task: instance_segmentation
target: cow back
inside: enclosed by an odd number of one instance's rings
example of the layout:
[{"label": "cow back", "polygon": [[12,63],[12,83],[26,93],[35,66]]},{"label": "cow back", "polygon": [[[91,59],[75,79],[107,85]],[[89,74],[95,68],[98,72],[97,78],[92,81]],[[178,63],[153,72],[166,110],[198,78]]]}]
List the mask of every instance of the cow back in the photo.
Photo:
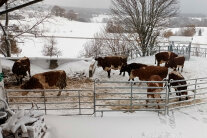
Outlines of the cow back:
[{"label": "cow back", "polygon": [[57,88],[57,87],[61,89],[65,88],[66,86],[66,75],[65,71],[61,70],[57,70],[59,71],[52,71],[36,74],[29,79],[29,81],[27,81],[24,85],[23,84],[21,88],[26,89],[38,89],[38,88],[42,89],[53,88]]},{"label": "cow back", "polygon": [[147,80],[145,81],[149,80],[149,78],[153,75],[157,75],[161,77],[163,81],[164,77],[165,79],[168,73],[168,68],[164,67],[156,66],[145,66],[147,67],[143,67],[139,69],[132,70],[131,74],[134,76],[140,77],[138,78],[141,80]]}]

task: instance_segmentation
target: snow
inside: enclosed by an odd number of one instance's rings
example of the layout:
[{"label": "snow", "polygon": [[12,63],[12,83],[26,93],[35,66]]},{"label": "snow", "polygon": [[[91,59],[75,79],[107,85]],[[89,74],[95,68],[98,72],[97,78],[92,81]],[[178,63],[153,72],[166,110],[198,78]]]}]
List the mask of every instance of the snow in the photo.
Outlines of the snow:
[{"label": "snow", "polygon": [[93,18],[91,18],[91,22],[96,23],[102,23],[105,19],[106,21],[109,20],[112,16],[105,14],[99,14],[101,15],[96,15],[95,17],[95,14]]},{"label": "snow", "polygon": [[104,113],[103,117],[99,117],[88,116],[84,117],[78,116],[74,117],[68,116],[65,117],[61,116],[49,116],[49,115],[45,117],[46,124],[49,126],[48,133],[46,134],[46,138],[107,138],[203,138],[207,137],[207,131],[206,133],[207,125],[207,117],[206,119],[207,112],[207,108],[206,104],[201,106],[197,106],[186,109],[182,109],[172,112],[167,116],[153,112],[146,112],[124,113]]},{"label": "snow", "polygon": [[[80,39],[82,38],[93,38],[95,33],[99,32],[100,31],[105,27],[105,23],[89,23],[73,21],[69,21],[68,19],[60,17],[53,17],[48,19],[38,27],[41,29],[46,31],[42,34],[48,36],[69,37],[82,37],[79,39],[67,38],[54,38],[57,43],[56,47],[57,45],[58,49],[63,53],[59,57],[76,58],[81,55],[80,54],[84,47],[83,47],[86,42],[90,41],[90,39]],[[37,38],[31,37],[27,37],[25,36],[18,41],[22,42],[23,40],[23,43],[19,43],[18,45],[22,50],[22,52],[17,56],[38,57],[43,57],[42,52],[41,52],[44,46],[44,45],[48,43],[48,38],[44,38],[38,37]],[[25,21],[21,21],[22,24],[28,24],[30,25],[35,24],[35,19],[30,19],[33,20],[29,22]],[[19,24],[15,21],[11,20],[10,23],[13,24]]]},{"label": "snow", "polygon": [[[203,105],[199,106],[195,106],[172,111],[170,111],[168,116],[154,112],[148,112],[120,113],[117,112],[107,113],[104,112],[104,116],[100,118],[100,114],[97,114],[97,117],[91,116],[64,116],[46,115],[45,119],[48,129],[45,138],[111,138],[138,138],[188,138],[203,138],[207,137],[207,131],[206,133],[207,125],[207,105]],[[190,60],[185,62],[184,72],[182,74],[186,79],[203,77],[207,77],[207,62],[206,58],[195,57],[191,57]],[[119,71],[112,70],[112,74],[110,79],[107,78],[107,74],[101,67],[97,68],[93,78],[98,78],[102,80],[118,81],[124,80],[124,81],[128,80],[128,75],[124,76],[119,75]],[[88,65],[88,62],[84,61],[76,61],[68,63],[64,63],[57,69],[64,69],[67,73],[76,71],[81,72],[86,70],[83,67]],[[144,63],[150,65],[154,65],[154,55],[149,57],[141,57],[127,62],[130,63],[135,62]],[[5,67],[9,67],[12,65],[12,61],[2,60],[2,65]],[[32,65],[32,70],[41,71],[45,71],[45,69],[40,67],[33,70],[34,65]]]},{"label": "snow", "polygon": [[[104,113],[104,116],[97,115],[97,117],[91,116],[59,116],[45,115],[45,121],[49,128],[45,137],[46,138],[207,138],[207,105],[202,105],[200,106],[195,106],[183,109],[176,110],[168,115],[159,114],[155,112],[145,112],[123,113],[119,113],[115,112],[111,113]],[[54,17],[47,22],[41,27],[49,31],[44,34],[46,35],[64,36],[77,37],[83,37],[92,38],[94,34],[100,31],[105,25],[104,23],[99,23],[103,18],[107,18],[107,14],[103,16],[99,16],[92,19],[93,23],[83,23],[74,21],[70,21],[64,18]],[[83,50],[83,46],[89,39],[82,39],[56,38],[57,42],[57,46],[62,52],[61,58],[74,58],[78,56],[81,50]],[[203,77],[207,77],[207,62],[206,58],[192,57],[190,60],[185,62],[184,71],[182,75],[187,79]],[[23,52],[18,56],[38,57],[42,57],[41,51],[43,47],[47,42],[47,39],[43,38],[33,38],[27,39],[23,37],[24,43],[19,43],[19,45]],[[81,60],[74,60],[76,61],[64,62],[62,61],[60,65],[57,69],[65,70],[68,76],[75,73],[83,73],[88,76],[88,71],[91,61]],[[97,78],[101,80],[119,81],[123,80],[124,81],[128,80],[127,72],[125,77],[118,75],[119,71],[112,70],[110,80],[107,76],[107,73],[100,67],[96,69],[93,79]],[[39,60],[35,62],[31,62],[31,74],[33,75],[37,73],[48,71],[48,63],[44,60]],[[194,35],[192,43],[207,44],[207,28],[203,27],[202,30],[202,36]],[[136,62],[150,65],[154,65],[154,56],[142,57],[129,61],[128,63]],[[11,69],[14,62],[9,60],[1,59],[3,68]],[[175,28],[171,31],[176,32],[180,28]],[[201,47],[207,47],[205,45]]]}]

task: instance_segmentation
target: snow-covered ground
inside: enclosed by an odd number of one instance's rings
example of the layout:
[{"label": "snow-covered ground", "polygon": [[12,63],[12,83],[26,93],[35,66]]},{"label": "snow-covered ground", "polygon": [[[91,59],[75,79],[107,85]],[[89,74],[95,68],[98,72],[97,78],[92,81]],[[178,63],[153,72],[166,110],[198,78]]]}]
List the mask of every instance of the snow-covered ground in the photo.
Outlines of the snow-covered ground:
[{"label": "snow-covered ground", "polygon": [[[174,112],[170,112],[170,116],[165,116],[154,112],[114,113],[104,113],[104,117],[82,116],[71,117],[67,116],[66,117],[60,116],[53,116],[49,115],[45,116],[48,127],[49,128],[45,137],[46,138],[207,138],[207,105],[202,105],[183,109],[175,110]],[[55,17],[44,24],[45,30],[49,30],[45,35],[65,36],[74,37],[93,37],[94,34],[102,29],[106,25],[102,23],[82,23],[74,21],[70,21],[64,18]],[[203,77],[207,77],[207,58],[191,57],[190,61],[185,62],[184,72],[181,74],[187,79]],[[83,48],[84,43],[90,40],[82,39],[57,38],[57,46],[62,52],[62,57],[77,57]],[[24,43],[20,43],[19,45],[23,52],[18,56],[41,57],[42,55],[41,51],[43,47],[47,42],[47,40],[42,38],[34,38],[30,39],[24,39]],[[88,74],[88,70],[90,63],[83,60],[81,61],[71,62],[65,63],[57,68],[65,70],[68,76],[76,72]],[[112,70],[111,75],[111,79],[107,78],[107,73],[101,68],[97,68],[95,73],[93,79],[97,78],[101,80],[126,81],[128,80],[128,74],[124,77],[119,75],[119,71]],[[207,43],[207,28],[202,28],[203,32],[201,36],[194,35],[193,43]],[[142,57],[129,61],[128,63],[136,62],[154,65],[154,56],[149,57]],[[32,62],[31,69],[32,75],[41,72],[47,71],[49,70],[38,64]],[[3,67],[12,69],[11,68],[14,62],[6,60],[1,60]],[[93,19],[94,22],[99,22],[100,17],[98,17]],[[173,32],[177,30],[174,28]]]},{"label": "snow-covered ground", "polygon": [[[59,17],[54,17],[47,19],[44,23],[39,26],[40,30],[46,30],[43,35],[49,36],[68,37],[93,38],[95,33],[99,32],[100,31],[105,27],[105,23],[87,23],[83,22],[71,21],[65,18]],[[63,54],[58,57],[77,58],[84,49],[84,44],[89,41],[91,40],[89,39],[80,39],[74,38],[76,39],[70,38],[54,38],[57,43],[57,45],[56,45],[61,52]],[[31,37],[24,37],[19,41],[24,43],[18,43],[18,45],[22,50],[22,52],[17,56],[39,57],[43,57],[42,50],[45,44],[48,44],[48,38],[44,38],[38,37],[37,38]],[[20,22],[23,24],[28,24],[30,25],[35,24],[35,19],[29,22],[25,21]],[[13,24],[18,24],[17,22],[12,20],[10,22],[11,26]]]},{"label": "snow-covered ground", "polygon": [[202,105],[184,109],[176,110],[172,112],[168,115],[159,114],[154,112],[146,112],[124,113],[105,113],[104,117],[82,116],[77,116],[73,117],[69,116],[52,116],[48,115],[44,117],[48,128],[45,138],[207,138],[207,105]]},{"label": "snow-covered ground", "polygon": [[[145,112],[123,113],[111,112],[113,113],[104,113],[104,117],[100,117],[100,114],[97,114],[97,117],[91,116],[55,116],[49,115],[45,116],[45,120],[48,128],[45,138],[111,138],[116,138],[114,137],[123,138],[196,138],[203,138],[207,137],[207,105],[203,105],[199,106],[196,106],[175,110],[169,113],[169,116],[164,116],[163,114],[159,114],[155,112]],[[185,64],[183,75],[186,79],[202,77],[207,77],[207,62],[206,58],[191,57],[190,61],[186,61]],[[101,68],[97,68],[93,78],[98,78],[102,80],[128,80],[128,74],[124,77],[119,75],[119,71],[113,71],[110,79],[107,78],[107,73]],[[129,63],[133,62],[146,63],[144,64],[154,65],[154,56],[149,57],[143,57],[139,58],[129,61]],[[71,63],[71,71],[74,72],[78,71],[81,64],[83,64],[81,61]],[[12,62],[3,60],[2,63],[3,67],[11,68]],[[67,73],[69,70],[65,65],[59,67],[59,69],[64,69]],[[42,71],[46,70],[38,66],[38,70],[36,66],[36,71]],[[32,69],[34,66],[32,64]]]}]

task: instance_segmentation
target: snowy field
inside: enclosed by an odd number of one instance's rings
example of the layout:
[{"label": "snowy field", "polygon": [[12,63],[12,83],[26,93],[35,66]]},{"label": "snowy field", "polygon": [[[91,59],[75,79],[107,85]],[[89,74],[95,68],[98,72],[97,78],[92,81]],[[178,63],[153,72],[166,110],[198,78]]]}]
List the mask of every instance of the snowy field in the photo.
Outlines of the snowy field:
[{"label": "snowy field", "polygon": [[45,138],[207,138],[207,105],[203,105],[201,106],[197,106],[185,109],[175,110],[174,112],[170,112],[169,116],[167,115],[158,114],[154,112],[146,112],[124,113],[106,113],[104,117],[82,116],[70,117],[72,116],[45,116],[45,120],[48,128]]},{"label": "snowy field", "polygon": [[[48,36],[69,37],[70,37],[93,38],[95,33],[96,33],[104,29],[105,25],[105,23],[99,23],[95,22],[89,23],[73,21],[69,21],[68,19],[60,17],[53,17],[48,19],[42,24],[38,27],[42,30],[45,30],[43,34],[43,35]],[[89,41],[91,40],[89,39],[80,39],[74,38],[76,39],[70,38],[54,38],[57,43],[57,45],[56,45],[61,52],[63,54],[58,57],[76,58],[79,57],[84,48],[84,44]],[[17,56],[39,57],[43,57],[42,52],[41,52],[45,44],[49,44],[48,43],[49,38],[35,37],[37,38],[31,37],[24,37],[19,40],[19,41],[24,43],[19,43],[18,45],[22,50],[22,52]],[[28,23],[27,21],[23,21],[20,23],[25,24],[31,24],[29,25],[35,24],[35,19]],[[14,20],[9,23],[13,24],[17,24]],[[14,55],[12,56],[16,56],[18,55]]]},{"label": "snowy field", "polygon": [[[84,48],[84,45],[91,39],[83,39],[86,38],[93,38],[96,33],[103,31],[105,26],[106,26],[106,23],[102,23],[102,21],[110,18],[110,16],[108,15],[100,15],[92,18],[90,23],[79,22],[75,21],[69,21],[68,19],[60,17],[56,17],[52,16],[52,18],[47,19],[44,23],[39,26],[40,30],[46,31],[42,34],[48,36],[70,37],[81,37],[81,39],[73,38],[55,38],[57,45],[58,49],[63,53],[58,57],[76,58],[80,56],[83,52]],[[22,43],[18,43],[18,45],[22,50],[22,52],[17,56],[39,57],[43,57],[42,50],[45,44],[48,44],[48,38],[43,38],[39,37],[35,38],[33,37],[24,37],[19,40],[19,42],[24,42]],[[207,32],[207,28],[205,27],[197,27],[196,29],[196,33],[193,37],[192,44],[193,47],[207,48],[207,38],[206,40]],[[34,19],[28,23],[27,21],[21,21],[22,24],[31,24],[29,25],[35,24],[35,19]],[[168,28],[165,30],[170,30],[175,33],[180,29],[178,28]],[[168,44],[168,39],[164,38],[161,38],[160,41],[163,42],[167,42],[165,45],[169,45]],[[198,36],[198,32],[200,28],[202,31],[202,36]],[[16,24],[18,23],[12,20],[10,24]],[[18,55],[14,55],[12,56],[16,56]]]}]

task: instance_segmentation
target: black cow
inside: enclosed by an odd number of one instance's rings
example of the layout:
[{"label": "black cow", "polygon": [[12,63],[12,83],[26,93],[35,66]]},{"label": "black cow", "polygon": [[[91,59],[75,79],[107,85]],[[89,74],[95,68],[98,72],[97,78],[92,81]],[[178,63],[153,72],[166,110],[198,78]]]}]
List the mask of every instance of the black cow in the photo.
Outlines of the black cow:
[{"label": "black cow", "polygon": [[[186,95],[188,94],[187,88],[186,84],[187,86],[187,84],[184,77],[178,72],[177,71],[173,71],[169,73],[169,79],[168,79],[170,83],[170,86],[179,86],[174,88],[176,92],[177,91],[183,91],[181,92],[177,92],[176,94],[177,96]],[[182,81],[174,82],[172,81],[171,83],[171,80],[175,80],[173,81],[180,80],[184,80]],[[185,99],[188,100],[188,99],[187,95]],[[181,98],[179,98],[179,101],[181,101]]]},{"label": "black cow", "polygon": [[[129,77],[131,72],[133,69],[138,69],[142,67],[146,67],[147,65],[146,64],[136,63],[132,63],[130,64],[126,64],[121,67],[120,74],[121,76],[122,71],[123,73],[124,71],[123,76],[125,76],[125,71],[128,72]],[[133,80],[134,80],[134,79],[133,78]]]}]

